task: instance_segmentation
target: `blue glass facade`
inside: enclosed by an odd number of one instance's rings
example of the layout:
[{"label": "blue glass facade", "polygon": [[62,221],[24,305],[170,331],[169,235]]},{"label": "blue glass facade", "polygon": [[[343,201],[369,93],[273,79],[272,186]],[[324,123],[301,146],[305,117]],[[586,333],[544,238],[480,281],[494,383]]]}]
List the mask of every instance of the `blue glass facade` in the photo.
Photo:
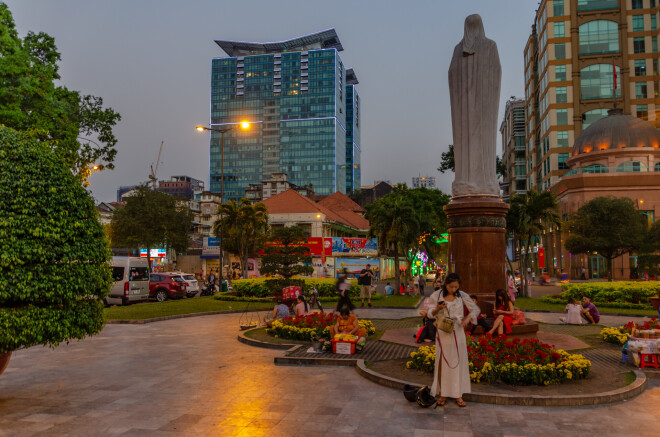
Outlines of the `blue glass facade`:
[{"label": "blue glass facade", "polygon": [[[347,120],[348,111],[357,105],[357,94],[346,82],[346,71],[335,47],[218,58],[212,60],[211,105],[211,126],[215,129],[222,129],[245,120],[254,123],[247,132],[237,128],[226,133],[224,141],[224,183],[225,199],[243,198],[246,187],[270,178],[271,173],[285,172],[289,181],[300,186],[311,185],[317,194],[331,194],[337,191],[344,193],[353,189],[346,184],[359,180],[359,131],[356,120]],[[221,133],[211,132],[210,147],[210,191],[221,192]],[[351,165],[351,178],[347,177],[349,140],[351,151]],[[352,168],[357,161],[358,169]],[[349,103],[349,86],[351,98]]]},{"label": "blue glass facade", "polygon": [[346,133],[346,188],[347,194],[359,189],[361,185],[360,136],[360,99],[354,85],[347,85],[346,90],[346,124],[347,128]]}]

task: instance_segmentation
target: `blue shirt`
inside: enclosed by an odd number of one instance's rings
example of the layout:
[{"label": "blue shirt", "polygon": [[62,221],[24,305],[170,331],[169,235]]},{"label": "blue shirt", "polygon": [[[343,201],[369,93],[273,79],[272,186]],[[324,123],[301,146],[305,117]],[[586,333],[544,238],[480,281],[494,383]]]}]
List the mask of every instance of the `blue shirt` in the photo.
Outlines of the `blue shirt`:
[{"label": "blue shirt", "polygon": [[282,319],[289,316],[289,309],[286,305],[282,304],[278,304],[280,305],[276,305],[276,319]]}]

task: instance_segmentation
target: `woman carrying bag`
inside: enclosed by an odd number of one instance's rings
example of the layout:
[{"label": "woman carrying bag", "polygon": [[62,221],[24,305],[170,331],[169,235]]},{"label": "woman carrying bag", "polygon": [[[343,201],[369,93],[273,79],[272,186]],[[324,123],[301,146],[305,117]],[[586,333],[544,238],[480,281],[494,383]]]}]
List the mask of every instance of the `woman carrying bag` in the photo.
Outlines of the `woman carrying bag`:
[{"label": "woman carrying bag", "polygon": [[[433,293],[429,300],[430,311],[427,316],[436,320],[436,346],[434,380],[431,389],[431,395],[438,396],[437,406],[445,406],[448,397],[455,398],[458,407],[465,407],[466,405],[462,398],[463,394],[471,392],[468,357],[465,333],[464,329],[469,323],[476,324],[480,309],[466,292],[459,291],[460,283],[460,278],[455,272],[447,275],[441,288]],[[464,318],[464,306],[468,308],[469,314]]]}]

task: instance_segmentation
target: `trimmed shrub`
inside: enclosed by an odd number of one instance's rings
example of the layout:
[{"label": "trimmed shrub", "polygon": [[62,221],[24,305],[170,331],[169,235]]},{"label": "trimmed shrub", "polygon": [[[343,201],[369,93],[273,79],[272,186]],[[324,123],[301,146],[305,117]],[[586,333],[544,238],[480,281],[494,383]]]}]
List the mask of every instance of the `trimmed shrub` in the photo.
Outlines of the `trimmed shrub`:
[{"label": "trimmed shrub", "polygon": [[93,199],[82,186],[81,182],[48,146],[6,127],[0,127],[0,353],[40,344],[55,346],[61,342],[96,334],[102,329],[104,321],[102,299],[107,295],[112,279],[109,265],[110,253],[104,229],[99,222]]},{"label": "trimmed shrub", "polygon": [[658,296],[660,289],[660,282],[655,281],[641,282],[620,281],[616,282],[580,283],[562,284],[562,293],[558,296],[546,296],[542,298],[543,301],[551,303],[566,303],[569,297],[578,300],[585,296],[589,297],[595,304],[605,307],[612,307],[640,309],[647,309],[650,305],[650,298]]},{"label": "trimmed shrub", "polygon": [[[277,278],[253,278],[237,280],[232,282],[234,295],[244,297],[269,297],[275,294],[281,294],[284,287],[291,286],[299,286],[304,294],[308,294],[313,286],[317,289],[320,297],[336,297],[337,293],[335,288],[336,280],[328,278],[293,278],[289,279]],[[359,286],[355,280],[352,280],[349,292],[353,295],[359,295]]]}]

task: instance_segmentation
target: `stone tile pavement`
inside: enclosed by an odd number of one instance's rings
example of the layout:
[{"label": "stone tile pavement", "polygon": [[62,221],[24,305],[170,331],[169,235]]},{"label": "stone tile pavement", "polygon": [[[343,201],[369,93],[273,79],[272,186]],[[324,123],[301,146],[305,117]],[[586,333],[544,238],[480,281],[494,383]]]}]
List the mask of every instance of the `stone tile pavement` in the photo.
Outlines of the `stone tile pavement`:
[{"label": "stone tile pavement", "polygon": [[374,384],[360,377],[352,368],[275,366],[272,359],[283,352],[255,348],[236,342],[239,314],[180,319],[141,325],[108,325],[99,336],[53,349],[38,347],[16,352],[7,371],[0,378],[0,436],[263,436],[349,436],[544,436],[549,435],[658,436],[660,428],[660,382],[651,382],[648,390],[637,398],[622,404],[593,408],[527,408],[472,404],[463,410],[452,404],[441,410],[424,410],[405,401],[401,392]]},{"label": "stone tile pavement", "polygon": [[[611,327],[624,325],[632,320],[638,323],[643,323],[643,321],[649,320],[650,317],[621,316],[602,314],[598,325],[602,325]],[[564,314],[560,313],[532,312],[530,311],[525,311],[526,317],[542,323],[555,324],[564,324],[559,321],[559,317],[563,317]],[[579,327],[584,325],[573,325]]]}]

